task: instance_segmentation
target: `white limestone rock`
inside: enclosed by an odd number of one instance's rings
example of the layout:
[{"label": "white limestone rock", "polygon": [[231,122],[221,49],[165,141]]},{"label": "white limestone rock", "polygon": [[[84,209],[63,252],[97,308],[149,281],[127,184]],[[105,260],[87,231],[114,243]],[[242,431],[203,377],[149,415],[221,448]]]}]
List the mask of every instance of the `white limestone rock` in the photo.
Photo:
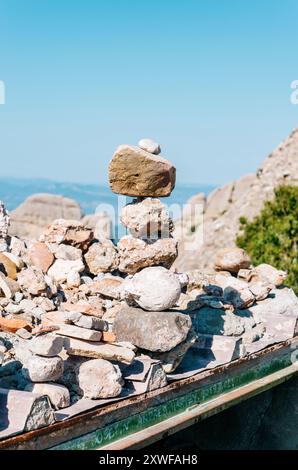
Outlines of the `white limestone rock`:
[{"label": "white limestone rock", "polygon": [[84,398],[94,399],[107,398],[119,396],[122,390],[123,379],[119,367],[103,359],[95,359],[87,361],[80,365],[78,372],[78,384],[83,394]]},{"label": "white limestone rock", "polygon": [[177,276],[163,267],[150,267],[144,269],[132,277],[126,278],[123,284],[123,291],[125,300],[129,303],[135,303],[145,310],[152,311],[163,311],[172,308],[177,302],[181,293],[181,285]]}]

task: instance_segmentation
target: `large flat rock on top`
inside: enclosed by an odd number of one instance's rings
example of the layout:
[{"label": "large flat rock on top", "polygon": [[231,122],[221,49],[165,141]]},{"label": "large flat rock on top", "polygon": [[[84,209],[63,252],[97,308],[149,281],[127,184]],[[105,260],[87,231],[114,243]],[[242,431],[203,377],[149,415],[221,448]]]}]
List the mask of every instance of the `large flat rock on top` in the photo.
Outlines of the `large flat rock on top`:
[{"label": "large flat rock on top", "polygon": [[109,166],[109,180],[110,186],[113,192],[129,196],[146,197],[158,197],[169,196],[174,188],[176,177],[176,169],[169,161],[160,156],[154,155],[138,147],[126,145],[119,146],[114,154]]},{"label": "large flat rock on top", "polygon": [[124,305],[116,316],[113,326],[113,331],[118,341],[126,341],[130,342],[136,346],[143,349],[154,352],[165,352],[169,351],[186,339],[191,327],[191,318],[186,314],[174,311],[154,312],[148,312],[141,309],[127,306]]}]

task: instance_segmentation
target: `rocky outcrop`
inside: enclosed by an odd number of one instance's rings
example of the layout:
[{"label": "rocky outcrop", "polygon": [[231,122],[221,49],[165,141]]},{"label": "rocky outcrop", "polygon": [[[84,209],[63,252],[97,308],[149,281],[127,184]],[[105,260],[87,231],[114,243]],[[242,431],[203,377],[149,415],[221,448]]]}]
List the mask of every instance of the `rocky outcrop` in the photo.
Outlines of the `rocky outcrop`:
[{"label": "rocky outcrop", "polygon": [[11,212],[11,218],[9,232],[10,235],[16,236],[27,239],[37,239],[48,225],[56,219],[62,218],[67,219],[80,220],[82,216],[81,208],[74,200],[61,196],[49,194],[34,194],[26,199],[18,208]]},{"label": "rocky outcrop", "polygon": [[[216,190],[209,194],[204,208],[203,243],[201,243],[201,236],[198,236],[203,227],[194,220],[192,224],[185,215],[185,224],[192,227],[192,230],[181,231],[179,256],[174,265],[178,270],[210,267],[215,253],[222,248],[234,246],[239,230],[239,218],[243,216],[250,220],[260,213],[265,201],[273,197],[275,188],[281,184],[298,184],[298,129],[297,129],[269,155],[255,174],[247,175]],[[178,226],[184,225],[184,221],[178,221]]]}]

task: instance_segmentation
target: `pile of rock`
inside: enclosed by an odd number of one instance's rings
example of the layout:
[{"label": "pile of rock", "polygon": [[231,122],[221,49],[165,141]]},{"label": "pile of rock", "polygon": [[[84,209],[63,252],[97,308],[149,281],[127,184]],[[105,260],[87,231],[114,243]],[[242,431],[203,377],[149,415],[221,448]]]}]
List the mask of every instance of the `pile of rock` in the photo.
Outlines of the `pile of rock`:
[{"label": "pile of rock", "polygon": [[54,408],[65,407],[82,397],[93,399],[104,399],[120,395],[124,388],[134,389],[132,367],[140,362],[150,364],[146,378],[150,390],[167,384],[167,374],[175,372],[188,351],[196,351],[196,361],[210,356],[223,363],[263,348],[268,344],[293,337],[296,333],[298,303],[293,291],[282,286],[287,274],[268,265],[253,267],[247,254],[238,248],[221,250],[217,253],[214,269],[207,271],[174,272],[171,267],[177,256],[177,243],[173,237],[173,223],[165,206],[158,198],[170,195],[175,183],[175,167],[159,155],[160,145],[145,139],[136,147],[125,145],[116,150],[109,167],[109,177],[112,191],[136,198],[122,209],[121,220],[129,233],[115,245],[111,240],[95,238],[93,230],[80,221],[57,219],[44,230],[38,241],[27,241],[8,235],[9,220],[4,204],[0,205],[0,328],[0,387],[31,391],[39,395],[48,395]]}]

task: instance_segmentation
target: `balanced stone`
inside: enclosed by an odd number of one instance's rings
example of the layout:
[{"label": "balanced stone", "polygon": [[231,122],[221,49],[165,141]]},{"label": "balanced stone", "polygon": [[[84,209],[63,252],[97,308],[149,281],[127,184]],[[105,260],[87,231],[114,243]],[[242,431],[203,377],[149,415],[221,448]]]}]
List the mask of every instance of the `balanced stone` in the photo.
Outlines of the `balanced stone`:
[{"label": "balanced stone", "polygon": [[120,145],[117,149],[109,165],[109,180],[110,186],[113,192],[129,196],[146,197],[160,197],[169,196],[174,188],[176,177],[176,169],[169,161],[159,156],[154,155],[137,147],[126,145]]},{"label": "balanced stone", "polygon": [[132,203],[128,204],[121,209],[121,217],[120,215],[121,222],[129,231],[132,236],[139,238],[148,239],[165,238],[169,237],[173,230],[173,224],[165,205],[161,203],[159,199],[148,198],[139,202],[135,200]]},{"label": "balanced stone", "polygon": [[155,240],[147,240],[147,241],[130,237],[132,236],[124,236],[119,242],[117,246],[119,255],[119,271],[130,274],[134,274],[144,268],[155,266],[162,266],[166,268],[170,268],[178,255],[177,240],[171,238],[167,238]]},{"label": "balanced stone", "polygon": [[145,310],[152,311],[163,311],[173,307],[177,302],[181,293],[181,287],[178,276],[162,267],[148,267],[135,274],[132,278],[126,278],[123,284],[123,294],[128,303],[135,303]]},{"label": "balanced stone", "polygon": [[103,239],[96,243],[92,244],[89,249],[85,256],[85,260],[89,270],[92,274],[96,274],[108,272],[117,269],[119,261],[118,256],[117,250],[112,241],[107,239]]},{"label": "balanced stone", "polygon": [[142,139],[138,142],[138,146],[142,149],[148,152],[153,154],[158,155],[161,151],[159,144],[151,139],[145,138],[143,139]]},{"label": "balanced stone", "polygon": [[123,381],[119,366],[114,365],[110,362],[103,359],[94,359],[85,362],[80,365],[78,372],[78,383],[80,388],[83,393],[84,398],[95,399],[115,397],[121,394]]},{"label": "balanced stone", "polygon": [[154,352],[164,352],[169,351],[186,339],[191,327],[191,320],[189,316],[183,313],[169,311],[159,312],[146,312],[140,309],[126,306],[123,306],[121,310],[116,316],[113,326],[113,331],[118,341],[126,341],[130,342],[136,346],[143,349]]}]

